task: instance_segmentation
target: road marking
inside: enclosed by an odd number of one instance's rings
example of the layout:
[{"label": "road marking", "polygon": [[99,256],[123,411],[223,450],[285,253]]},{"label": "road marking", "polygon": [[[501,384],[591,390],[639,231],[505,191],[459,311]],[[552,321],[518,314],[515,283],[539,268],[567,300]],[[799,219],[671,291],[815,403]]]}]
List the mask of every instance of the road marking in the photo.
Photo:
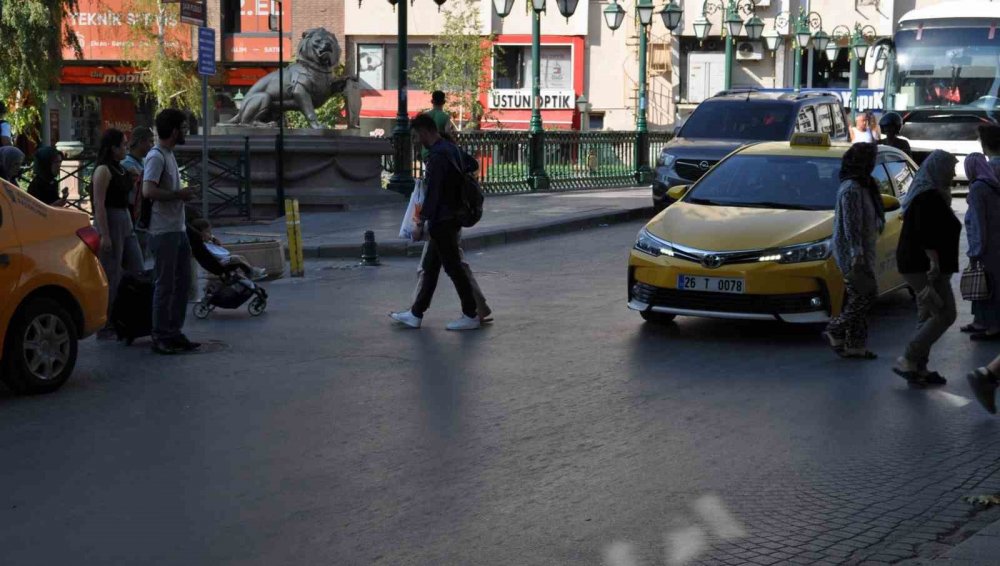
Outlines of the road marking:
[{"label": "road marking", "polygon": [[936,390],[931,392],[932,395],[950,405],[957,408],[963,407],[971,403],[972,401],[965,397],[943,391]]},{"label": "road marking", "polygon": [[635,557],[634,546],[632,543],[624,541],[615,541],[605,549],[604,558],[604,564],[607,566],[638,566],[638,562]]},{"label": "road marking", "polygon": [[698,499],[693,507],[703,521],[708,524],[711,531],[724,540],[746,537],[746,532],[740,523],[728,511],[720,498],[714,495],[707,495]]},{"label": "road marking", "polygon": [[671,531],[666,534],[666,559],[668,564],[680,566],[695,558],[707,548],[705,532],[701,527],[692,526]]}]

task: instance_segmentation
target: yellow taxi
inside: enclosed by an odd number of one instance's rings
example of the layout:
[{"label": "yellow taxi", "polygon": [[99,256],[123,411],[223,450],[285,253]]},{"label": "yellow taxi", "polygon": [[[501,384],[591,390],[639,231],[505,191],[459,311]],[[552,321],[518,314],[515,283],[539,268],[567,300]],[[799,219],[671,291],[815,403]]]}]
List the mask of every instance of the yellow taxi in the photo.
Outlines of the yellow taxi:
[{"label": "yellow taxi", "polygon": [[79,340],[95,332],[105,325],[108,299],[107,280],[97,257],[101,239],[85,213],[46,206],[16,187],[0,180],[0,345],[0,379],[18,393],[44,393],[54,391],[68,379],[76,363]]},{"label": "yellow taxi", "polygon": [[[831,142],[827,134],[796,134],[791,141],[753,144],[735,150],[692,185],[672,188],[669,195],[678,201],[652,219],[638,235],[630,256],[628,272],[628,306],[648,321],[665,322],[683,316],[813,323],[825,322],[840,311],[844,293],[843,278],[831,254],[834,212],[841,159],[850,145]],[[902,222],[899,199],[907,192],[917,167],[902,151],[879,145],[878,162],[873,175],[879,183],[886,212],[886,227],[879,240],[877,273],[880,292],[886,294],[906,286],[896,267],[895,255]]]}]

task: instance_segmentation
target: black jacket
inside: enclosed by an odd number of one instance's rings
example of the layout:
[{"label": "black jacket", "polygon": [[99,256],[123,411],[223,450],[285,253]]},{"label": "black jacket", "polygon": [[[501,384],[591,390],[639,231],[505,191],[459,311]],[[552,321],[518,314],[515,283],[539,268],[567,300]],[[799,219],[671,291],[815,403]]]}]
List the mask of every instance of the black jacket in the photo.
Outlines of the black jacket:
[{"label": "black jacket", "polygon": [[425,195],[420,215],[421,220],[433,222],[447,221],[455,218],[455,211],[458,207],[463,183],[463,175],[453,164],[459,165],[468,173],[478,171],[478,165],[474,158],[463,151],[454,144],[442,138],[430,148],[425,167],[424,183]]},{"label": "black jacket", "polygon": [[897,249],[897,266],[900,273],[911,274],[927,272],[930,266],[925,250],[937,251],[939,258],[939,266],[942,273],[950,274],[959,272],[959,241],[962,225],[952,210],[949,202],[938,191],[928,191],[917,196],[909,205],[904,214],[901,233]]}]

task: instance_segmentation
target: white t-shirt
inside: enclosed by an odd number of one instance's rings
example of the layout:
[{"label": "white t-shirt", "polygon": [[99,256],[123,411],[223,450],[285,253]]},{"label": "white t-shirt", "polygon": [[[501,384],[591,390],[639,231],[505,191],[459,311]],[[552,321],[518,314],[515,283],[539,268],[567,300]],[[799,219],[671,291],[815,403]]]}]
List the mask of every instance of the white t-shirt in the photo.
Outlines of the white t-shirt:
[{"label": "white t-shirt", "polygon": [[852,126],[851,130],[853,134],[853,143],[874,143],[874,138],[871,129],[862,131],[857,128]]}]

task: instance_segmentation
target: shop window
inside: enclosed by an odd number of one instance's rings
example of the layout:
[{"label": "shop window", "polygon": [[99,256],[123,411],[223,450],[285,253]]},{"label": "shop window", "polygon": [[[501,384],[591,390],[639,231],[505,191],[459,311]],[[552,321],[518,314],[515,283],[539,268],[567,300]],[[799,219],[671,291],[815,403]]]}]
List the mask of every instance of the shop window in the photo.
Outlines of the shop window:
[{"label": "shop window", "polygon": [[[356,70],[361,82],[361,88],[375,90],[394,90],[398,88],[398,47],[394,44],[359,44],[357,47]],[[412,68],[417,57],[424,56],[431,53],[431,47],[427,45],[408,44],[407,62],[408,68]]]},{"label": "shop window", "polygon": [[[494,46],[494,89],[531,89],[531,46],[511,46]],[[572,46],[543,46],[540,50],[540,88],[556,90],[572,90],[573,79],[572,74]]]},{"label": "shop window", "polygon": [[241,0],[221,0],[221,8],[222,32],[227,34],[240,33],[242,28],[241,23]]},{"label": "shop window", "polygon": [[80,141],[87,148],[97,148],[99,144],[99,139],[101,132],[101,108],[100,97],[73,94],[71,98],[71,128],[70,139]]},{"label": "shop window", "polygon": [[599,131],[604,129],[604,123],[605,113],[590,113],[589,118],[588,129],[590,130]]}]

